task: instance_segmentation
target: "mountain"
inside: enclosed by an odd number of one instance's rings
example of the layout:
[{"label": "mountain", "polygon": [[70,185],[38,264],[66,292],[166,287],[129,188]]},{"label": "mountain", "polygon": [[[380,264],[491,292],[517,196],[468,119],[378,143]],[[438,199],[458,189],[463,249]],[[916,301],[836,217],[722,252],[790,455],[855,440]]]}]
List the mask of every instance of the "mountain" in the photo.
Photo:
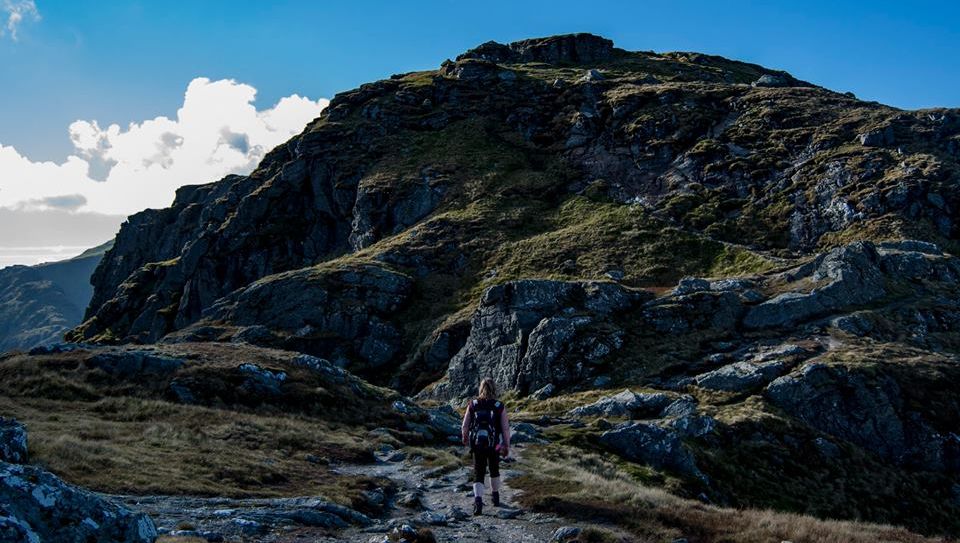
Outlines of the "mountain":
[{"label": "mountain", "polygon": [[67,260],[30,266],[11,266],[0,270],[0,352],[17,349],[26,350],[41,345],[62,341],[64,333],[82,321],[83,313],[93,293],[90,277],[103,255],[112,245],[112,241],[86,251],[76,257]]},{"label": "mountain", "polygon": [[[199,471],[195,478],[170,473],[180,492],[301,491],[301,447],[286,433],[304,423],[335,426],[352,448],[360,439],[331,408],[328,380],[358,379],[353,390],[377,390],[357,421],[369,427],[370,459],[405,447],[430,465],[442,466],[443,431],[423,425],[439,412],[418,412],[411,423],[381,414],[390,398],[394,415],[420,406],[462,405],[483,377],[493,377],[533,448],[516,480],[523,504],[538,511],[610,526],[641,538],[739,541],[756,540],[854,540],[869,528],[735,510],[756,508],[905,526],[919,534],[960,536],[960,357],[960,244],[960,110],[904,111],[798,80],[787,73],[711,55],[623,51],[601,36],[577,34],[479,46],[429,71],[399,74],[339,95],[302,133],[270,152],[253,173],[180,189],[172,206],[130,216],[92,275],[93,294],[83,321],[66,336],[79,344],[12,358],[0,367],[10,397],[69,398],[93,420],[142,419],[143,413],[161,409],[168,438],[187,447],[201,409],[219,422],[213,447],[229,441],[234,458],[149,460]],[[872,540],[923,541],[917,534],[892,528]],[[84,482],[118,491],[118,474]],[[314,361],[319,377],[304,377],[300,356]],[[266,465],[263,450],[294,451]],[[150,362],[157,352],[180,363]],[[240,422],[251,413],[272,419]],[[314,411],[310,389],[323,397]],[[46,461],[58,461],[50,441]],[[345,476],[330,466],[323,477]]]}]

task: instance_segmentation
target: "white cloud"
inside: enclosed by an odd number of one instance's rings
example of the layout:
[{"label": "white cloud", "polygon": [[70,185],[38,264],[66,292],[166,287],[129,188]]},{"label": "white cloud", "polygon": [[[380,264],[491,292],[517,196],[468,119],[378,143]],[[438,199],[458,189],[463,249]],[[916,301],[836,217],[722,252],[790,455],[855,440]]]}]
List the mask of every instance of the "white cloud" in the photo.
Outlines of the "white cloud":
[{"label": "white cloud", "polygon": [[150,207],[164,207],[171,204],[176,188],[184,185],[211,182],[231,173],[248,174],[269,150],[296,134],[329,103],[326,99],[312,100],[295,95],[283,98],[271,108],[258,112],[253,103],[257,89],[232,80],[211,81],[205,77],[190,82],[175,120],[163,116],[122,127],[115,124],[103,128],[95,121],[78,120],[69,126],[68,131],[76,151],[61,163],[32,161],[12,147],[0,144],[0,208],[41,210],[58,209],[109,214],[128,214]]},{"label": "white cloud", "polygon": [[18,41],[18,29],[24,20],[32,20],[36,21],[40,19],[40,15],[34,0],[3,0],[0,10],[6,16],[5,29],[0,27],[0,37],[3,37],[6,31],[14,41]]}]

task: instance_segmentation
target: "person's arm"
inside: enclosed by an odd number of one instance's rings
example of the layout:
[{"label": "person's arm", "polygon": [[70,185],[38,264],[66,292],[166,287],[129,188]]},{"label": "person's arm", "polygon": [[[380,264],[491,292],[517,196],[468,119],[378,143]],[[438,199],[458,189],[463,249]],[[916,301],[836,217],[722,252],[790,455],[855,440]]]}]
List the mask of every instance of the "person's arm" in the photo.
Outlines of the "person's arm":
[{"label": "person's arm", "polygon": [[504,456],[509,455],[509,450],[511,435],[507,410],[504,408],[501,413],[501,430],[503,434],[503,447],[505,450]]},{"label": "person's arm", "polygon": [[472,402],[467,405],[461,427],[462,441],[464,445],[469,445],[469,429],[471,421],[472,407]]}]

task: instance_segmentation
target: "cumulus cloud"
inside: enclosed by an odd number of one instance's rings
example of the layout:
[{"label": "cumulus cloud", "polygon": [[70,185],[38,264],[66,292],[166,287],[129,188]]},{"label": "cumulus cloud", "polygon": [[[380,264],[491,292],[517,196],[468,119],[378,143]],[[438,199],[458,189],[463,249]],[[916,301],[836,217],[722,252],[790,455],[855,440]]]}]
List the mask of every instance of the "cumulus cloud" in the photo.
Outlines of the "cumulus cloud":
[{"label": "cumulus cloud", "polygon": [[31,20],[36,21],[40,19],[40,15],[34,0],[4,0],[0,6],[0,10],[6,18],[4,28],[0,28],[0,38],[9,33],[11,40],[18,41],[18,27],[26,20]]},{"label": "cumulus cloud", "polygon": [[182,106],[174,119],[162,116],[121,127],[115,123],[103,128],[96,120],[78,120],[67,128],[76,151],[61,162],[34,162],[11,147],[0,144],[0,209],[67,209],[75,211],[125,215],[150,207],[164,207],[171,203],[176,188],[184,185],[211,182],[231,173],[248,174],[269,150],[296,134],[329,103],[324,99],[314,100],[296,95],[283,98],[270,108],[259,111],[253,106],[257,91],[254,87],[231,80],[212,81],[206,78],[196,78],[188,85]]}]

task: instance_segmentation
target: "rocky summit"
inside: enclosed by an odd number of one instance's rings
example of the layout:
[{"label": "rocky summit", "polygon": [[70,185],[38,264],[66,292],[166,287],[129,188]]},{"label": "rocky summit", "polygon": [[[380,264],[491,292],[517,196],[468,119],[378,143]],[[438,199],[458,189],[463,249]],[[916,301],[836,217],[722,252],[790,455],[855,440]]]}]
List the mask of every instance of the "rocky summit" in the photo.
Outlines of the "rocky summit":
[{"label": "rocky summit", "polygon": [[[270,152],[253,173],[180,189],[171,207],[131,215],[92,275],[93,295],[83,321],[59,344],[0,360],[0,385],[10,397],[31,400],[0,404],[40,426],[43,462],[56,464],[57,441],[43,434],[45,401],[69,401],[90,420],[132,421],[116,430],[116,440],[155,412],[165,422],[142,431],[188,442],[201,416],[216,421],[213,441],[236,457],[165,472],[175,493],[278,499],[348,487],[340,504],[358,509],[374,526],[346,529],[354,540],[463,522],[459,515],[431,517],[428,503],[451,481],[436,478],[427,498],[404,494],[401,474],[441,466],[458,431],[455,413],[486,376],[502,391],[528,449],[510,482],[525,509],[583,526],[600,523],[618,537],[740,541],[730,534],[757,530],[770,540],[811,541],[832,530],[837,541],[925,541],[925,536],[960,535],[960,258],[960,110],[904,111],[813,85],[776,70],[700,53],[630,52],[589,33],[501,43],[487,42],[428,71],[399,74],[338,95],[302,133]],[[80,481],[120,494],[164,492],[141,477],[125,486],[78,474]],[[881,524],[802,524],[793,517],[760,518],[754,508]],[[378,481],[356,479],[358,461],[390,466]],[[516,535],[536,522],[518,513],[499,520]],[[175,452],[162,446],[147,457],[153,467]],[[561,538],[578,537],[581,527],[556,526]],[[303,422],[326,429],[317,436]]]}]

